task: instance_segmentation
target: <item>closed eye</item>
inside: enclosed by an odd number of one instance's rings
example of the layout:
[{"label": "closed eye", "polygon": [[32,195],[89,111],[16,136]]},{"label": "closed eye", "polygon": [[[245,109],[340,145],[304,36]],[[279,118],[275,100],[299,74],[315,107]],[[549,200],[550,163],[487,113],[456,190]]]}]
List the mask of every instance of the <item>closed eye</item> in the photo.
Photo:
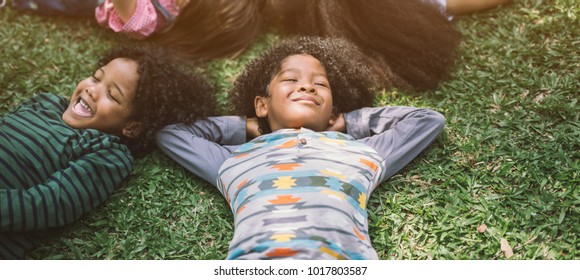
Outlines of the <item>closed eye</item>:
[{"label": "closed eye", "polygon": [[99,72],[101,72],[100,76],[101,78],[104,77],[105,74],[103,69],[101,68],[100,68],[96,70],[92,76],[93,81],[96,82],[101,82],[101,80],[98,76],[97,78]]},{"label": "closed eye", "polygon": [[111,99],[116,103],[120,103],[119,102],[112,94],[110,90],[107,90],[107,96]]}]

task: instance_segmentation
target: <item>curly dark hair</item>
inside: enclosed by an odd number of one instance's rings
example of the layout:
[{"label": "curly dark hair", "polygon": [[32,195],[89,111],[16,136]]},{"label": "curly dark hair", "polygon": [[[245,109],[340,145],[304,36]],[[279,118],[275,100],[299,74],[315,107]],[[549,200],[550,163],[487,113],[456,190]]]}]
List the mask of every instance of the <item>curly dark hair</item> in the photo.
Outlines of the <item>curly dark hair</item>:
[{"label": "curly dark hair", "polygon": [[139,77],[134,101],[135,113],[134,120],[144,123],[143,129],[138,137],[134,138],[122,137],[122,142],[127,145],[136,156],[149,151],[155,147],[154,138],[156,132],[161,128],[169,124],[181,122],[190,122],[198,118],[214,115],[216,111],[215,98],[215,92],[213,86],[201,75],[177,66],[176,59],[163,49],[142,43],[139,44],[126,44],[113,49],[98,62],[98,68],[102,67],[117,58],[125,58],[135,61],[138,65],[138,70]]},{"label": "curly dark hair", "polygon": [[[281,68],[283,61],[289,56],[302,54],[312,56],[320,61],[325,70],[332,89],[333,104],[338,112],[346,112],[373,104],[376,90],[379,85],[376,69],[372,69],[369,65],[369,58],[363,55],[356,46],[344,39],[319,37],[297,37],[283,40],[263,54],[249,63],[234,83],[231,93],[235,114],[250,117],[256,117],[254,102],[255,96],[266,96],[268,86],[272,79]],[[259,119],[260,128],[263,133],[267,133],[271,131],[265,119]],[[389,69],[384,69],[385,74]]]},{"label": "curly dark hair", "polygon": [[[304,36],[329,36],[346,38],[356,44],[368,55],[375,58],[376,68],[382,68],[387,64],[400,79],[395,86],[408,90],[428,90],[436,88],[438,84],[448,78],[456,60],[461,34],[442,12],[439,6],[426,0],[294,0],[292,1],[276,1],[277,8],[276,13],[266,17],[267,24],[278,26],[286,33]],[[300,20],[296,20],[296,15],[300,15]]]}]

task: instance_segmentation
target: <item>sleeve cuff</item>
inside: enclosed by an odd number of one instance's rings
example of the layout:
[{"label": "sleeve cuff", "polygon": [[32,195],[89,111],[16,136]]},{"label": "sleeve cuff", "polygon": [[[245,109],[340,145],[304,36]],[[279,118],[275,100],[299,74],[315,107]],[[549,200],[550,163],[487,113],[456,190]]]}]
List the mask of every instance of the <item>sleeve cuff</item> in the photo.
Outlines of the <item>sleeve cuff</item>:
[{"label": "sleeve cuff", "polygon": [[229,145],[238,145],[246,142],[246,118],[241,116],[225,116],[220,119],[224,122],[222,127],[226,128],[222,131],[224,137],[222,138],[228,140],[227,142],[222,144]]},{"label": "sleeve cuff", "polygon": [[345,120],[347,133],[356,139],[359,139],[371,136],[369,128],[369,115],[364,112],[368,112],[364,109],[360,109],[346,113],[342,113]]}]

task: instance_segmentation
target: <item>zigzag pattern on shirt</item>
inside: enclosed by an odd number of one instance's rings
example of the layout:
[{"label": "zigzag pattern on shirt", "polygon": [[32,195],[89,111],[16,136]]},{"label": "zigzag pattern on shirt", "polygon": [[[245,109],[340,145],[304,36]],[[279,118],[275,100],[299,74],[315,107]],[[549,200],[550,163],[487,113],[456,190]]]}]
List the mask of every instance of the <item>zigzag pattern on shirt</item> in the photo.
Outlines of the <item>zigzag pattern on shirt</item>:
[{"label": "zigzag pattern on shirt", "polygon": [[[341,247],[325,237],[320,235],[313,235],[310,231],[314,230],[318,231],[323,230],[320,228],[309,228],[305,229],[300,229],[267,233],[256,239],[258,245],[246,251],[241,250],[237,250],[236,255],[246,255],[255,252],[265,253],[268,258],[281,258],[303,254],[308,256],[317,255],[311,259],[327,259],[323,255],[328,255],[335,259],[363,259],[364,257],[356,253],[348,251],[344,251]],[[231,245],[238,248],[244,245],[243,243]],[[359,245],[363,247],[369,247],[364,242]],[[295,248],[297,243],[301,245],[299,249]],[[339,234],[346,234],[344,232]]]},{"label": "zigzag pattern on shirt", "polygon": [[335,132],[313,132],[306,129],[300,130],[284,130],[260,137],[241,147],[224,164],[219,172],[219,177],[228,181],[226,187],[231,207],[234,211],[236,232],[230,246],[229,258],[276,258],[355,259],[365,258],[374,251],[368,238],[368,217],[366,211],[368,197],[384,168],[384,162],[380,155],[370,147],[355,141],[348,135]]},{"label": "zigzag pattern on shirt", "polygon": [[[312,189],[312,187],[319,187],[328,188],[343,193],[347,196],[356,201],[360,199],[361,195],[366,194],[361,189],[360,183],[354,182],[347,182],[341,181],[335,177],[323,176],[291,177],[290,181],[286,175],[284,183],[288,184],[292,183],[290,188],[279,188],[284,185],[279,181],[276,184],[276,180],[280,180],[280,177],[270,180],[258,181],[259,185],[250,187],[260,190],[265,195],[269,195],[277,190],[281,190],[284,189],[284,193],[304,193],[306,188],[311,188],[305,192],[318,192],[323,191],[323,189],[317,188]],[[246,187],[236,193],[236,201],[251,199],[243,195],[247,192],[252,182],[251,181],[246,183]],[[264,192],[266,191],[272,191],[270,192]]]}]

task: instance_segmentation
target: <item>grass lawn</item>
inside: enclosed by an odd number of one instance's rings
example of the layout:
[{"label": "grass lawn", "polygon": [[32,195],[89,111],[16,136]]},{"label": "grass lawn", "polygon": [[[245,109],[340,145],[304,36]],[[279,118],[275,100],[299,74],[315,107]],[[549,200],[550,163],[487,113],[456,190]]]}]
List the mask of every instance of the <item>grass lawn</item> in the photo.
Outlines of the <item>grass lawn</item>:
[{"label": "grass lawn", "polygon": [[[459,62],[451,80],[435,91],[416,95],[394,90],[381,92],[376,105],[406,105],[435,108],[447,117],[446,131],[435,143],[408,166],[377,189],[370,199],[368,207],[372,242],[381,259],[580,259],[580,107],[578,103],[580,86],[580,4],[574,0],[516,0],[512,5],[476,15],[455,18],[456,23],[464,35]],[[29,259],[224,259],[233,230],[232,215],[220,193],[209,184],[190,174],[158,152],[137,160],[133,174],[104,205],[31,252]],[[5,6],[0,13],[0,115],[36,93],[49,92],[70,96],[78,81],[91,74],[101,53],[120,41],[119,37],[99,27],[90,19],[47,18],[18,13]],[[275,37],[269,36],[236,60],[217,60],[204,67],[220,88],[220,103],[227,104],[226,91],[240,69]],[[504,253],[509,245],[514,255]]]}]

